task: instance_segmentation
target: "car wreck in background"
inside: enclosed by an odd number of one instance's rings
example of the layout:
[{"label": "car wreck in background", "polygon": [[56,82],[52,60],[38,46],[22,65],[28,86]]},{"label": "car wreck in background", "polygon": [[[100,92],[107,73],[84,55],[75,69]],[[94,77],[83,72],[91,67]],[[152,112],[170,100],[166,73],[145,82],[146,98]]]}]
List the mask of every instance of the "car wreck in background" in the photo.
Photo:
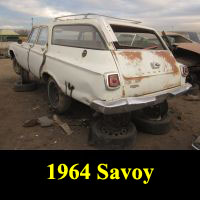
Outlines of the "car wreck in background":
[{"label": "car wreck in background", "polygon": [[188,75],[186,80],[194,86],[196,85],[200,86],[200,44],[189,39],[180,34],[172,32],[164,32],[163,30],[162,35],[163,39],[165,40],[169,48],[172,52],[178,62],[183,64],[187,66],[189,70],[189,75]]},{"label": "car wreck in background", "polygon": [[200,33],[198,32],[192,32],[180,31],[175,32],[183,36],[188,39],[193,41],[196,42],[200,43]]},{"label": "car wreck in background", "polygon": [[12,30],[0,30],[0,56],[5,57],[9,56],[8,55],[8,51],[9,45],[13,42],[17,42],[19,39],[19,34],[15,32]]}]

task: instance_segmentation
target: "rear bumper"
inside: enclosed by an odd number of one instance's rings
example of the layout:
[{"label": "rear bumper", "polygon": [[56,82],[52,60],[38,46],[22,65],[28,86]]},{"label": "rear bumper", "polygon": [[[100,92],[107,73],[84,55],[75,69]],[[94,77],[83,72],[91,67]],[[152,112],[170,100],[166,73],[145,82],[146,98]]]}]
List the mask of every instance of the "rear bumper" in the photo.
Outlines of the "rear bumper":
[{"label": "rear bumper", "polygon": [[185,85],[160,92],[152,94],[153,95],[148,95],[140,97],[130,97],[118,99],[119,100],[108,101],[94,100],[91,104],[91,108],[92,108],[98,112],[100,112],[104,114],[111,114],[124,113],[136,110],[142,109],[142,108],[158,104],[171,97],[175,96],[180,95],[188,91],[191,87],[190,83],[186,83]]}]

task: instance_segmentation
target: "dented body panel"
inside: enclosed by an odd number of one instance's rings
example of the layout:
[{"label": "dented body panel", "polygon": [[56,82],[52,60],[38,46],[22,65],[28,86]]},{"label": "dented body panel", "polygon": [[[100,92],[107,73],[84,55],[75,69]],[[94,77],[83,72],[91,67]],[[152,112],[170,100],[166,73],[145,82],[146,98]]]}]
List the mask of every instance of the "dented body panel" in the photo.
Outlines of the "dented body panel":
[{"label": "dented body panel", "polygon": [[[159,38],[165,50],[143,49],[117,49],[115,45],[118,40],[112,29],[112,24],[117,24],[121,26],[125,26],[148,31],[157,34],[155,30],[150,28],[131,23],[131,22],[112,20],[101,17],[102,18],[88,18],[57,21],[53,22],[48,25],[48,42],[46,46],[40,47],[45,50],[40,53],[33,51],[35,47],[40,48],[37,43],[30,45],[28,52],[24,58],[19,49],[25,45],[14,44],[10,46],[10,55],[13,52],[16,57],[17,61],[26,60],[27,65],[21,66],[40,79],[44,79],[46,76],[51,77],[55,80],[63,93],[89,106],[99,112],[107,114],[126,112],[142,108],[149,105],[156,104],[170,97],[186,91],[191,87],[185,83],[185,79],[181,74],[181,70],[179,65],[161,38]],[[96,33],[91,37],[97,38],[96,34],[100,36],[95,41],[94,45],[99,45],[100,37],[105,46],[103,49],[86,47],[80,47],[84,44],[88,45],[90,41],[85,43],[80,38],[90,38],[90,35],[85,36],[79,35],[80,42],[75,44],[80,46],[66,45],[70,41],[65,40],[63,34],[61,38],[55,38],[59,42],[63,40],[63,42],[54,44],[54,34],[58,34],[62,31],[61,29],[54,33],[54,28],[58,26],[64,27],[71,26],[74,32],[73,26],[79,26],[83,29],[84,26],[91,26]],[[108,74],[117,74],[120,82],[119,86],[115,88],[108,87]],[[30,59],[29,55],[32,51],[41,58]],[[73,86],[73,90],[68,86]]]}]

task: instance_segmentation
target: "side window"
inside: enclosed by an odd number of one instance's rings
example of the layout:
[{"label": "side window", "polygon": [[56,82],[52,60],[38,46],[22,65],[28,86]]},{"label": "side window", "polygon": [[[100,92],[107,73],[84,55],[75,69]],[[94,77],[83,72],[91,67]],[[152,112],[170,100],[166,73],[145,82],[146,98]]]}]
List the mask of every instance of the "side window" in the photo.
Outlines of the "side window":
[{"label": "side window", "polygon": [[39,29],[40,28],[37,28],[33,29],[33,30],[29,39],[28,43],[35,43],[35,41],[36,41]]},{"label": "side window", "polygon": [[101,37],[99,33],[94,27],[87,25],[58,25],[60,26],[55,26],[53,30],[52,40],[52,44],[55,45],[68,46],[82,48],[97,49],[101,50],[105,50],[106,48],[105,44]]},{"label": "side window", "polygon": [[93,39],[93,32],[83,32],[81,35],[81,36],[80,40],[85,41],[92,41]]},{"label": "side window", "polygon": [[46,45],[48,41],[48,28],[47,27],[43,27],[43,29],[42,27],[38,38],[37,44],[42,45]]}]

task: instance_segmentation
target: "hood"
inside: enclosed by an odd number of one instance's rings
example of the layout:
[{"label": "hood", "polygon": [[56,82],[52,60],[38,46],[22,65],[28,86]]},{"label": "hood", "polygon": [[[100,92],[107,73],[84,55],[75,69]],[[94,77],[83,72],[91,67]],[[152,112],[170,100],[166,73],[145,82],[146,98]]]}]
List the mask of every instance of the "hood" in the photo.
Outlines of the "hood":
[{"label": "hood", "polygon": [[176,47],[182,49],[183,49],[194,52],[195,53],[200,54],[200,44],[196,43],[175,43]]}]

